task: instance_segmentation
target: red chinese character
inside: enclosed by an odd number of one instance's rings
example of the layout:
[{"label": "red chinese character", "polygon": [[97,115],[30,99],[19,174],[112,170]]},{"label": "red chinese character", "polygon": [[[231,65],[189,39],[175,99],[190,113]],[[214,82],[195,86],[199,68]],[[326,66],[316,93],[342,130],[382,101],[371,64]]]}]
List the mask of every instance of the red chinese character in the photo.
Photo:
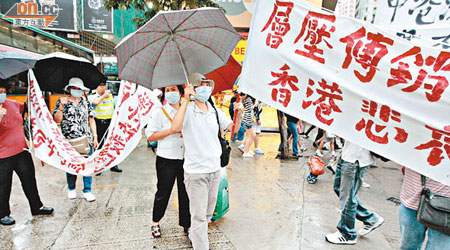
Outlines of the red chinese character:
[{"label": "red chinese character", "polygon": [[[127,142],[138,132],[137,128],[136,128],[131,125],[127,123],[125,123],[119,122],[118,125],[120,129],[121,129],[124,134],[128,134],[128,136],[125,140],[125,142]],[[121,137],[120,139],[122,139]]]},{"label": "red chinese character", "polygon": [[278,79],[268,84],[272,86],[278,85],[282,85],[279,89],[275,88],[272,89],[272,94],[271,96],[273,101],[277,102],[277,101],[281,103],[285,107],[287,107],[291,99],[291,95],[292,95],[290,90],[286,88],[287,84],[293,91],[297,91],[300,89],[294,84],[299,82],[297,77],[293,75],[289,75],[287,71],[291,69],[290,68],[286,63],[284,66],[279,69],[283,71],[284,72],[280,73],[271,72],[272,76],[277,78]]},{"label": "red chinese character", "polygon": [[[324,22],[320,28],[319,21],[325,22],[334,23],[336,18],[334,15],[327,15],[314,12],[309,12],[306,16],[302,24],[302,28],[300,33],[295,40],[294,43],[296,43],[302,38],[306,30],[306,35],[303,41],[305,41],[303,46],[305,50],[296,50],[295,53],[309,58],[323,64],[325,63],[325,59],[322,57],[323,53],[323,49],[319,49],[317,45],[318,45],[323,41],[328,48],[332,49],[333,47],[325,38],[330,38],[330,33],[334,32],[336,28],[331,23],[329,28]],[[306,43],[308,40],[308,44]]]},{"label": "red chinese character", "polygon": [[45,135],[42,130],[39,129],[35,132],[34,130],[33,137],[34,147],[37,148],[38,148],[47,141],[47,137]]},{"label": "red chinese character", "polygon": [[[336,112],[342,113],[341,109],[338,106],[335,102],[335,100],[343,101],[343,97],[341,95],[344,93],[339,89],[339,85],[333,81],[332,85],[328,85],[326,81],[323,79],[317,84],[320,86],[316,87],[316,92],[320,97],[314,101],[308,100],[304,100],[301,107],[305,110],[312,105],[317,107],[315,113],[317,119],[324,124],[329,125],[333,124],[334,118],[328,119],[327,117],[331,115],[333,111]],[[315,85],[315,82],[311,79],[309,79],[309,85],[306,91],[306,99],[308,99],[314,94],[314,90],[311,87]]]},{"label": "red chinese character", "polygon": [[124,86],[122,99],[119,105],[118,104],[119,109],[125,101],[130,97],[132,93],[131,94],[132,87],[132,83],[131,83],[127,81],[125,83],[124,81]]},{"label": "red chinese character", "polygon": [[151,100],[151,97],[146,93],[148,92],[145,92],[138,95],[139,105],[139,109],[143,111],[144,112],[140,115],[142,116],[146,116],[151,110],[154,104]]},{"label": "red chinese character", "polygon": [[[450,62],[444,66],[444,65],[450,58],[450,53],[442,51],[437,58],[429,55],[425,60],[421,53],[421,48],[416,46],[404,53],[392,59],[391,62],[393,64],[398,62],[398,69],[391,68],[390,72],[392,77],[387,80],[387,86],[390,87],[400,84],[408,84],[407,87],[400,89],[405,92],[414,92],[420,88],[424,89],[427,99],[431,102],[435,102],[439,100],[446,89],[449,85],[449,82],[446,76],[439,73],[442,71],[450,71]],[[420,68],[415,79],[409,70],[410,63],[413,63]],[[414,57],[408,63],[402,60],[408,57]],[[427,78],[434,83],[430,83],[429,81],[425,82]],[[434,71],[434,73],[429,74],[429,72]],[[430,69],[425,70],[426,66]]]},{"label": "red chinese character", "polygon": [[274,5],[274,9],[268,21],[264,27],[260,32],[263,32],[270,26],[271,33],[267,34],[266,45],[272,48],[277,49],[283,41],[283,37],[290,31],[289,17],[293,7],[293,2],[283,2],[277,0]]},{"label": "red chinese character", "polygon": [[427,143],[419,145],[414,149],[419,150],[432,149],[426,161],[432,166],[439,165],[444,158],[442,155],[444,151],[442,150],[444,149],[448,158],[450,159],[450,132],[442,131],[431,127],[427,125],[425,127],[432,131],[432,136],[433,140],[432,140]]},{"label": "red chinese character", "polygon": [[364,26],[355,32],[347,36],[340,39],[339,41],[346,44],[346,57],[342,66],[342,68],[347,69],[352,61],[352,58],[365,69],[370,68],[365,75],[362,74],[358,71],[354,70],[354,73],[358,79],[362,82],[370,82],[373,78],[376,72],[379,61],[388,53],[387,45],[393,45],[394,41],[386,37],[379,33],[378,34],[368,32],[366,37],[366,31]]},{"label": "red chinese character", "polygon": [[444,130],[450,132],[450,125],[446,126],[445,125]]},{"label": "red chinese character", "polygon": [[[375,124],[374,120],[362,118],[356,125],[355,127],[358,132],[365,129],[365,133],[368,138],[373,141],[380,144],[387,144],[389,141],[389,132],[385,132],[384,135],[376,135],[381,133],[388,126],[384,125]],[[390,119],[395,122],[401,123],[401,115],[398,111],[392,110],[388,105],[382,105],[379,110],[379,116],[380,120],[386,124],[388,123]],[[378,105],[376,102],[363,100],[362,108],[361,109],[364,113],[368,113],[371,117],[375,117],[375,116],[378,111]],[[406,142],[408,134],[404,129],[397,127],[393,127],[396,131],[396,135],[394,138],[397,142],[402,143]],[[372,131],[373,126],[375,131]]]}]

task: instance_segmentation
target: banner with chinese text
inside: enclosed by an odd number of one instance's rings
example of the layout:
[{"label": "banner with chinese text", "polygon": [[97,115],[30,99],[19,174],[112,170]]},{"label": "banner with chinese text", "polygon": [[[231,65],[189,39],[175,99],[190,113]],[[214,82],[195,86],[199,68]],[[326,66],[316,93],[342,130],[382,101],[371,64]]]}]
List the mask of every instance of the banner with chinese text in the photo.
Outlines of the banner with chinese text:
[{"label": "banner with chinese text", "polygon": [[338,17],[308,5],[299,0],[270,0],[256,2],[240,84],[240,90],[276,108],[329,131],[450,186],[450,90],[449,86],[450,74],[450,52],[444,51],[431,47],[420,47],[368,23],[344,17]]},{"label": "banner with chinese text", "polygon": [[431,40],[432,46],[440,47],[446,49],[450,49],[450,1],[439,0],[435,1],[400,0],[399,0],[378,0],[377,5],[377,10],[375,18],[375,24],[391,28],[398,32],[398,35],[407,39],[413,39],[414,36],[425,38]]},{"label": "banner with chinese text", "polygon": [[139,142],[142,136],[141,130],[148,122],[152,110],[160,104],[153,92],[145,88],[126,81],[122,81],[117,103],[117,106],[112,119],[109,133],[102,148],[97,150],[88,158],[81,156],[68,142],[64,137],[59,129],[46,105],[40,89],[32,70],[29,74],[30,80],[30,92],[31,108],[30,113],[33,135],[33,148],[35,156],[43,162],[72,174],[81,175],[91,175],[108,169],[120,163],[132,152]]}]

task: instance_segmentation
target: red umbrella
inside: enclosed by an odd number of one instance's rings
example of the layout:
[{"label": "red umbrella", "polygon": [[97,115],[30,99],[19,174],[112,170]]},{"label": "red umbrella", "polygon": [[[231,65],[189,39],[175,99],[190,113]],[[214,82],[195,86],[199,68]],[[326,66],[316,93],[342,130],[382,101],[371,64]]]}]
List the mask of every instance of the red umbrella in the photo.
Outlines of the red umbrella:
[{"label": "red umbrella", "polygon": [[226,65],[223,66],[206,75],[206,78],[210,79],[214,81],[215,85],[214,89],[212,93],[214,94],[222,91],[232,89],[233,86],[236,80],[240,74],[241,72],[242,67],[231,55]]}]

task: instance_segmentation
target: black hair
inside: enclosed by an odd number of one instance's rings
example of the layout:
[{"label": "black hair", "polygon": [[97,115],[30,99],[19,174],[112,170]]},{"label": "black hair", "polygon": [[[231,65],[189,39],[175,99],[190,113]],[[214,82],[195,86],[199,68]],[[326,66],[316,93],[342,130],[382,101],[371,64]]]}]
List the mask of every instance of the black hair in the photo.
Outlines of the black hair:
[{"label": "black hair", "polygon": [[0,88],[5,88],[7,92],[10,88],[11,86],[8,81],[9,80],[6,80],[0,79]]},{"label": "black hair", "polygon": [[[184,94],[184,90],[182,86],[183,85],[176,85],[176,87],[177,87],[179,91],[181,96],[185,95]],[[162,90],[161,98],[160,101],[162,102],[165,98],[165,91],[166,87],[163,87]]]}]

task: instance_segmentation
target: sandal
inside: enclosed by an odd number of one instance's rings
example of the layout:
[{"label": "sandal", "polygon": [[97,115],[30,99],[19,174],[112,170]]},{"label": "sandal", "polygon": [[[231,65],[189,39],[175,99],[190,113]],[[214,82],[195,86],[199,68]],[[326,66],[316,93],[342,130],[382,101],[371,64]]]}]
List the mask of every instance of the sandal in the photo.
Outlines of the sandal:
[{"label": "sandal", "polygon": [[153,237],[157,238],[161,237],[162,233],[161,235],[161,230],[159,225],[154,225],[156,226],[151,226],[151,229]]}]

